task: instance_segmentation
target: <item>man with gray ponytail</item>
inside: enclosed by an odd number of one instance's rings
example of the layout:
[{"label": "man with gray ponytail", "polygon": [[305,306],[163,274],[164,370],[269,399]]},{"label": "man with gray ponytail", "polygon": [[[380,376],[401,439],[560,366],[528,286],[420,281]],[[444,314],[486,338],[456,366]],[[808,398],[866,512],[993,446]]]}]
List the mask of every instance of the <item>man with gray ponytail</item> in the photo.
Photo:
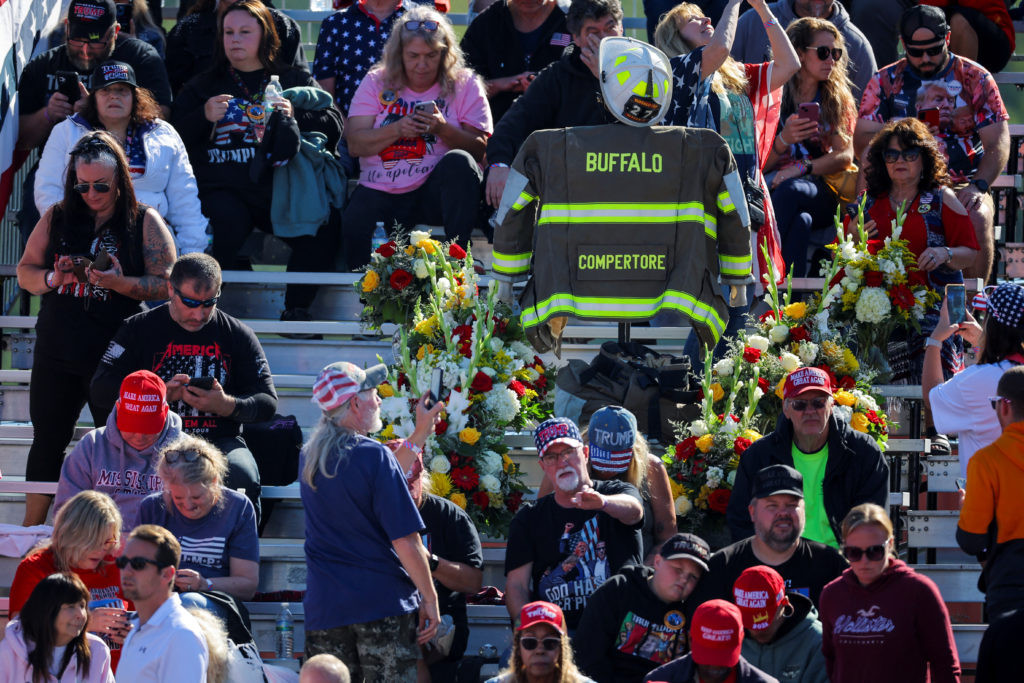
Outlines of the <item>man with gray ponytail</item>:
[{"label": "man with gray ponytail", "polygon": [[414,432],[393,452],[366,435],[381,430],[380,400],[375,388],[387,378],[387,368],[382,363],[365,370],[347,362],[336,362],[322,369],[313,387],[313,400],[323,412],[300,458],[300,487],[306,522],[305,551],[308,575],[305,599],[306,655],[334,654],[348,666],[354,680],[416,683],[419,648],[436,634],[439,617],[438,601],[430,570],[428,553],[419,536],[424,524],[407,487],[404,471],[417,462],[445,404],[438,402],[428,409],[426,393],[417,404]]}]

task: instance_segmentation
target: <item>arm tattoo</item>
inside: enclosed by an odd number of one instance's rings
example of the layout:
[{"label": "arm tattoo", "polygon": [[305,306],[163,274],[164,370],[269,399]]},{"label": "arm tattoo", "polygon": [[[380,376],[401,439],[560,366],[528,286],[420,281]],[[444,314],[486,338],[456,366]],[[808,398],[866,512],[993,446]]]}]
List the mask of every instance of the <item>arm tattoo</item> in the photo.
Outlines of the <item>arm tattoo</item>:
[{"label": "arm tattoo", "polygon": [[143,257],[145,274],[131,285],[129,296],[138,300],[154,300],[163,298],[166,294],[166,284],[175,256],[175,250],[167,229],[160,218],[147,213],[143,228]]}]

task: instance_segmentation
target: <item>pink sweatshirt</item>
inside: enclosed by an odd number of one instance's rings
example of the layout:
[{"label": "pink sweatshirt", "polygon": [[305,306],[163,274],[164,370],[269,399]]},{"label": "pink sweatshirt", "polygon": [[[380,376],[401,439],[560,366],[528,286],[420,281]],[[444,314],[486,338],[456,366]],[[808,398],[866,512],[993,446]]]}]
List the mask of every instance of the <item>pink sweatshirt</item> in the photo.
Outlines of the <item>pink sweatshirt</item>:
[{"label": "pink sweatshirt", "polygon": [[[16,619],[7,624],[4,638],[0,645],[0,683],[22,683],[32,680],[32,670],[28,662],[29,649],[24,638],[20,620]],[[87,633],[91,655],[90,664],[83,677],[79,677],[76,657],[72,657],[62,676],[59,680],[51,675],[47,677],[47,683],[114,683],[115,679],[110,666],[110,653],[106,644],[97,636]]]}]

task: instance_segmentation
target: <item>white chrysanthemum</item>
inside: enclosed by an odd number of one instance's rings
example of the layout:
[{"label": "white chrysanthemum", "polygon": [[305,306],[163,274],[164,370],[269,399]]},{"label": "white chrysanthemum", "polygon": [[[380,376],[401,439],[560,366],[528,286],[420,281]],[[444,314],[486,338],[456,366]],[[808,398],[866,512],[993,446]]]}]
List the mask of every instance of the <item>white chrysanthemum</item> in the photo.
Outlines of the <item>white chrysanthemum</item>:
[{"label": "white chrysanthemum", "polygon": [[526,363],[532,365],[535,354],[534,350],[529,346],[519,341],[513,341],[508,345],[512,352]]},{"label": "white chrysanthemum", "polygon": [[499,478],[492,474],[487,474],[480,477],[479,482],[480,487],[489,493],[501,493],[501,484]]},{"label": "white chrysanthemum", "polygon": [[493,390],[487,393],[484,403],[486,408],[494,415],[497,421],[504,423],[511,422],[519,412],[520,406],[517,395],[512,390],[507,388],[495,387]]},{"label": "white chrysanthemum", "polygon": [[498,453],[487,450],[476,459],[478,471],[482,474],[496,474],[501,471],[503,464],[503,459]]},{"label": "white chrysanthemum", "polygon": [[767,350],[770,344],[769,339],[760,335],[752,335],[747,338],[747,345],[750,347],[755,348],[763,352]]},{"label": "white chrysanthemum", "polygon": [[707,477],[707,484],[709,488],[713,489],[718,487],[724,477],[724,473],[722,469],[716,466],[713,466],[708,468],[706,475]]},{"label": "white chrysanthemum", "polygon": [[863,289],[855,305],[856,319],[861,322],[877,324],[883,322],[891,312],[891,303],[885,291],[876,287],[869,287]]},{"label": "white chrysanthemum", "polygon": [[428,277],[429,273],[426,263],[423,259],[415,259],[413,266],[414,273],[418,279],[424,279]]},{"label": "white chrysanthemum", "polygon": [[431,237],[430,233],[424,231],[420,231],[412,231],[409,236],[409,241],[411,245],[416,245],[423,240],[429,240]]},{"label": "white chrysanthemum", "polygon": [[727,377],[732,375],[734,371],[734,361],[730,358],[724,358],[714,364],[713,369],[720,377]]},{"label": "white chrysanthemum", "polygon": [[692,503],[684,496],[680,496],[675,501],[675,511],[677,516],[684,516],[692,510]]},{"label": "white chrysanthemum", "polygon": [[853,413],[852,407],[834,404],[832,409],[837,418],[842,420],[847,423],[851,421]]},{"label": "white chrysanthemum", "polygon": [[447,402],[446,412],[448,415],[449,429],[449,433],[456,434],[466,427],[469,417],[463,413],[470,407],[466,390],[461,392],[452,391]]},{"label": "white chrysanthemum", "polygon": [[695,420],[690,424],[689,429],[692,436],[699,437],[708,433],[708,426],[704,420]]},{"label": "white chrysanthemum", "polygon": [[789,327],[781,324],[773,327],[769,333],[771,340],[777,344],[780,344],[788,338],[789,334]]},{"label": "white chrysanthemum", "polygon": [[855,259],[857,255],[856,249],[851,240],[844,240],[839,251],[840,256],[844,259],[849,260]]},{"label": "white chrysanthemum", "polygon": [[428,468],[431,472],[448,473],[451,468],[450,461],[445,456],[437,455],[429,461]]},{"label": "white chrysanthemum", "polygon": [[860,391],[855,391],[853,392],[857,399],[856,406],[860,411],[870,411],[872,410],[877,411],[879,407],[876,401],[870,395]]},{"label": "white chrysanthemum", "polygon": [[818,345],[808,341],[804,341],[799,343],[798,354],[801,361],[806,365],[810,365],[814,363],[818,353]]},{"label": "white chrysanthemum", "polygon": [[784,352],[780,357],[780,361],[784,370],[788,373],[793,371],[800,367],[801,361],[798,356],[789,352]]}]

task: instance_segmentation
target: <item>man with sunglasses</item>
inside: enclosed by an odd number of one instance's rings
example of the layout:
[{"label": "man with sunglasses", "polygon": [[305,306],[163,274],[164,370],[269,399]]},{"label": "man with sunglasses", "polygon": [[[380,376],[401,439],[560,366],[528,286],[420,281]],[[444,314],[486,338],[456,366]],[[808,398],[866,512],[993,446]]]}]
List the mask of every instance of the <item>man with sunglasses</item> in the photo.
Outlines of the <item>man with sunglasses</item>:
[{"label": "man with sunglasses", "polygon": [[783,388],[783,416],[776,430],[751,446],[740,461],[727,512],[728,522],[734,541],[750,536],[754,529],[748,509],[753,483],[758,472],[769,465],[780,464],[795,468],[803,476],[807,522],[803,531],[803,537],[838,548],[841,540],[840,525],[847,512],[858,504],[870,502],[887,506],[889,473],[883,454],[872,438],[854,430],[834,412],[830,375],[817,367],[802,367],[789,374]]},{"label": "man with sunglasses", "polygon": [[1014,610],[1024,609],[1024,506],[1021,502],[1021,493],[1024,489],[1024,366],[1018,365],[1004,371],[997,386],[997,395],[990,399],[1003,432],[994,443],[977,451],[968,463],[966,493],[956,533],[957,542],[963,550],[985,561],[980,584],[985,586],[987,618],[992,621]]},{"label": "man with sunglasses", "polygon": [[174,580],[181,554],[180,542],[167,530],[155,525],[140,525],[134,529],[116,563],[121,573],[121,585],[125,596],[133,602],[137,612],[130,620],[131,629],[124,643],[116,677],[117,682],[134,683],[162,683],[173,681],[205,682],[209,655],[205,635],[195,618],[182,605],[178,595],[174,590]]},{"label": "man with sunglasses", "polygon": [[[165,67],[156,50],[151,46],[127,34],[120,35],[114,0],[71,0],[64,25],[66,42],[36,56],[25,65],[18,84],[19,114],[17,148],[28,151],[44,145],[52,128],[70,115],[83,110],[88,92],[84,85],[99,63],[109,60],[125,62],[134,69],[138,85],[150,89],[161,108],[164,119],[168,118],[172,96]],[[18,218],[22,235],[26,237],[40,218],[32,196],[35,174],[34,169],[24,183],[23,202]]]},{"label": "man with sunglasses", "polygon": [[[994,251],[993,227],[995,208],[989,188],[1007,165],[1010,143],[1007,112],[997,85],[989,72],[981,66],[950,51],[950,29],[942,9],[925,4],[906,9],[900,20],[900,34],[907,56],[879,70],[870,81],[861,100],[855,136],[855,151],[859,158],[876,133],[890,120],[923,115],[918,100],[919,89],[943,87],[951,100],[946,109],[970,111],[970,117],[957,117],[956,121],[940,107],[939,126],[932,131],[944,148],[950,175],[959,201],[967,209],[981,250],[972,265],[963,269],[964,277],[988,279]],[[965,120],[969,129],[961,129]]]},{"label": "man with sunglasses", "polygon": [[192,253],[180,257],[173,266],[167,287],[168,302],[127,319],[114,337],[99,364],[90,387],[91,398],[98,405],[110,405],[122,378],[138,368],[150,370],[165,381],[170,409],[182,417],[182,432],[205,438],[225,453],[229,466],[225,487],[233,489],[244,488],[260,520],[260,474],[253,455],[242,436],[243,425],[270,420],[277,408],[277,396],[263,349],[253,330],[239,320],[217,308],[221,289],[221,269],[214,258],[204,253]]}]

